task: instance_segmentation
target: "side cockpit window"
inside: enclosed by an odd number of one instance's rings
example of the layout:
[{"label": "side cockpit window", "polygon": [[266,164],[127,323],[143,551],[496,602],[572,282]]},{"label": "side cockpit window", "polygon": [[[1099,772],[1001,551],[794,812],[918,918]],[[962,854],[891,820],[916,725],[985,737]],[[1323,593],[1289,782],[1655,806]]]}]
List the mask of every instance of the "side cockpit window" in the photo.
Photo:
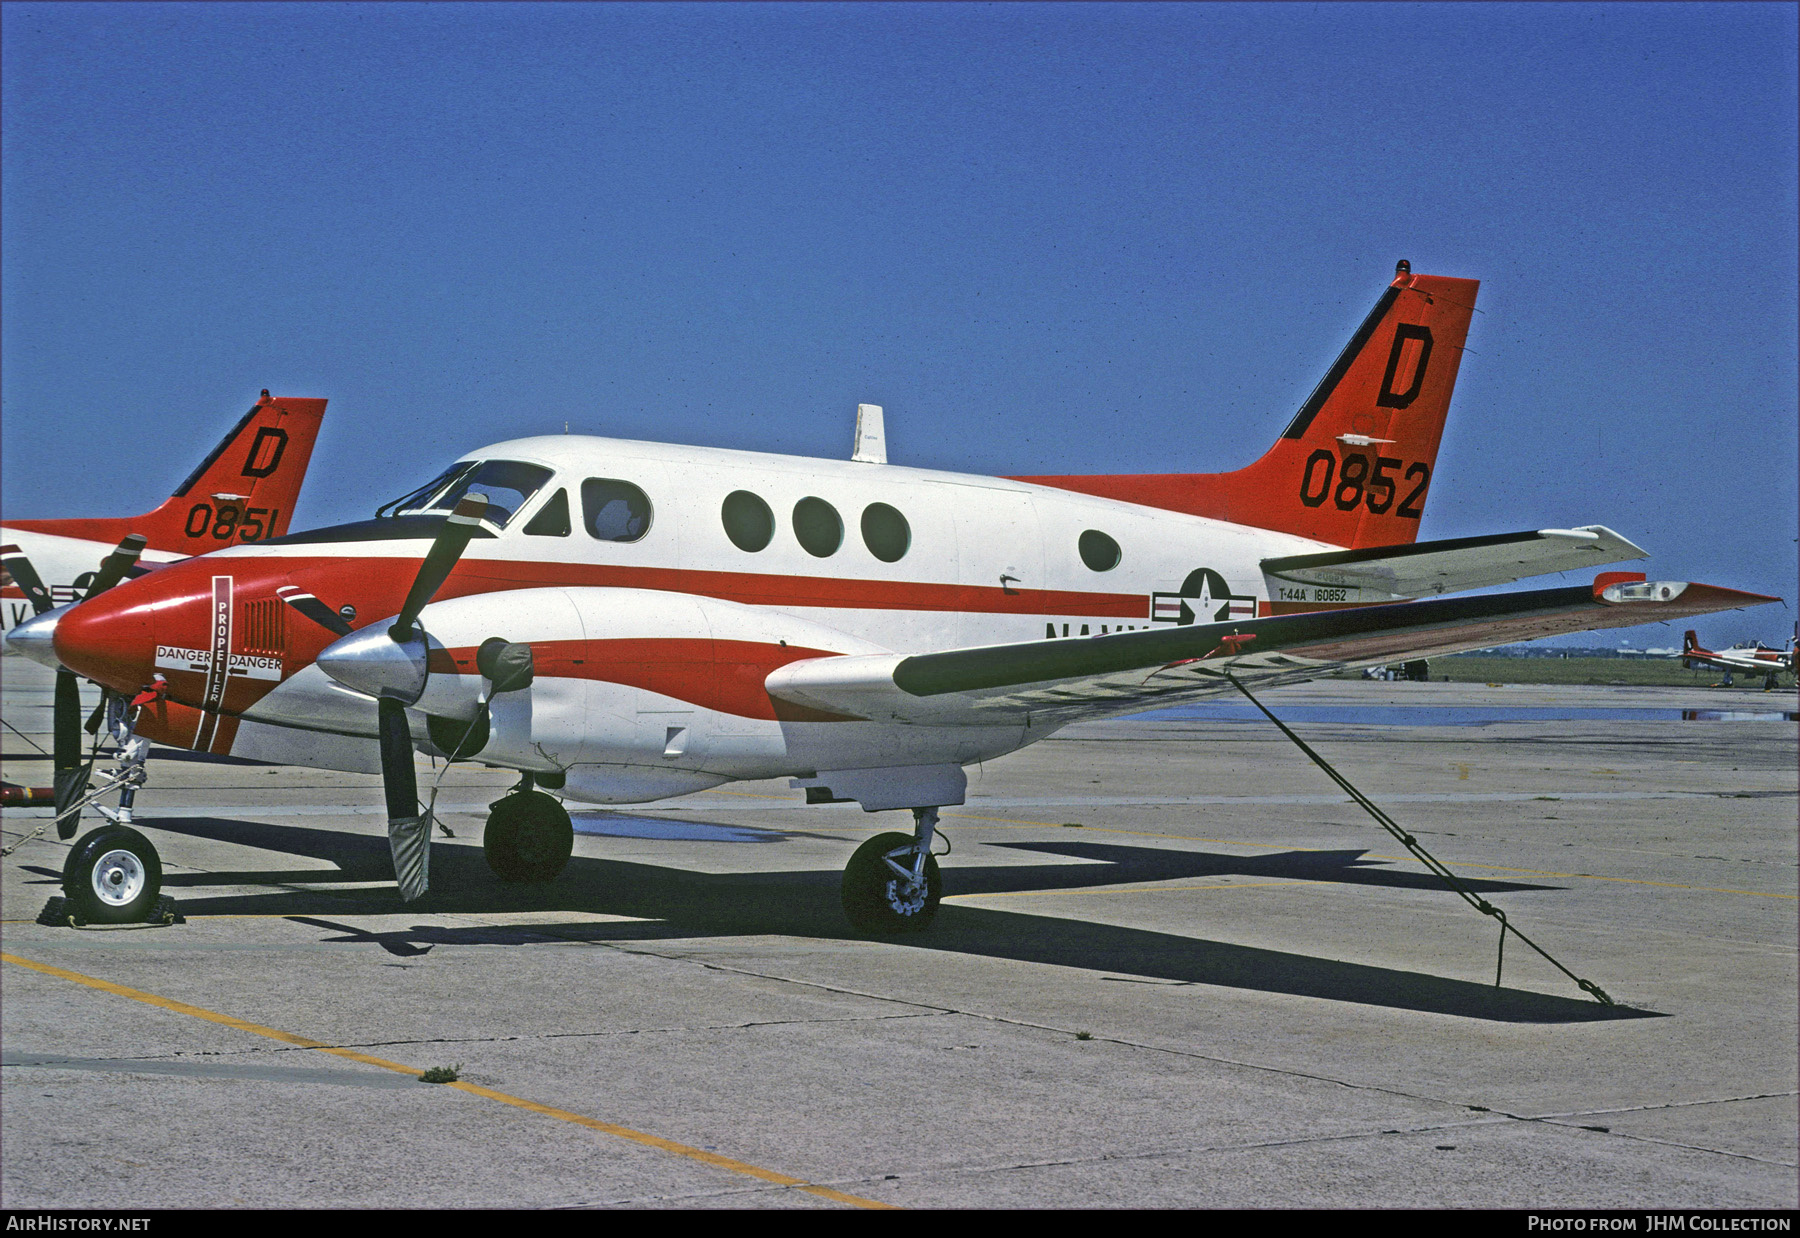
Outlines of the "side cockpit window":
[{"label": "side cockpit window", "polygon": [[559,488],[524,527],[523,531],[526,535],[565,537],[571,534],[570,509],[566,490]]},{"label": "side cockpit window", "polygon": [[628,482],[616,479],[588,479],[581,484],[581,495],[584,523],[589,534],[599,540],[617,542],[634,542],[643,537],[650,527],[653,515],[652,504],[643,490]]}]

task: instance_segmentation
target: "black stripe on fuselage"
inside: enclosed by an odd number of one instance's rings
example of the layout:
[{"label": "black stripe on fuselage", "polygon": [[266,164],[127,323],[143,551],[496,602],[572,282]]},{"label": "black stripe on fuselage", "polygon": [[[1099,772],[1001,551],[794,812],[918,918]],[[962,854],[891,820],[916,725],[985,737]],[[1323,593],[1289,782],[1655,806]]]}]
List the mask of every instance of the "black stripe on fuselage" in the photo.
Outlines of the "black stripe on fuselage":
[{"label": "black stripe on fuselage", "polygon": [[1397,299],[1401,289],[1390,287],[1385,292],[1326,375],[1305,402],[1281,437],[1285,439],[1299,439],[1303,436],[1318,413]]}]

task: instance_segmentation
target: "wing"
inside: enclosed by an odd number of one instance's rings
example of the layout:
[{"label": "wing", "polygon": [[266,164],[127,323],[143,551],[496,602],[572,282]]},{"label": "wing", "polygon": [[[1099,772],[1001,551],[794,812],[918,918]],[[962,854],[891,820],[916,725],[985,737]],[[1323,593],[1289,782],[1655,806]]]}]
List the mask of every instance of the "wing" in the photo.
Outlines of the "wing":
[{"label": "wing", "polygon": [[1462,591],[1565,570],[1589,570],[1600,565],[1648,557],[1646,552],[1603,525],[1564,530],[1550,529],[1271,558],[1260,564],[1276,597],[1278,581],[1317,587],[1364,589],[1394,597],[1413,597]]},{"label": "wing", "polygon": [[1569,632],[1636,625],[1758,604],[1779,599],[1705,585],[1680,582],[1635,582],[1390,604],[1081,638],[1057,639],[920,654],[851,655],[793,662],[775,671],[765,681],[770,695],[798,705],[874,720],[940,725],[986,725],[1023,720],[1046,726],[1132,712],[1233,690],[1226,674],[1260,686],[1295,681],[1342,669],[1429,657]]}]

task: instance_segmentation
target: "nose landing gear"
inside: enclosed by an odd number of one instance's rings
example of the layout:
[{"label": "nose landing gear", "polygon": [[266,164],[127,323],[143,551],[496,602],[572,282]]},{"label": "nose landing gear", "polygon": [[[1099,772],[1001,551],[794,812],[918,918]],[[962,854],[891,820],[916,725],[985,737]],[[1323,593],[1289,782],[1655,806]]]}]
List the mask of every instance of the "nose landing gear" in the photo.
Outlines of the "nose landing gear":
[{"label": "nose landing gear", "polygon": [[150,742],[134,733],[137,702],[109,693],[105,703],[108,729],[118,748],[119,768],[106,772],[112,777],[103,791],[117,786],[121,795],[117,811],[96,805],[96,809],[113,822],[84,835],[71,850],[63,871],[63,893],[78,922],[120,924],[145,921],[159,904],[163,873],[157,849],[140,833],[131,827],[136,791],[146,780]]},{"label": "nose landing gear", "polygon": [[161,861],[153,845],[137,831],[122,825],[106,825],[87,834],[75,844],[63,868],[63,893],[79,922],[123,925],[146,920],[159,901],[162,879]]},{"label": "nose landing gear", "polygon": [[914,808],[916,827],[913,837],[893,831],[870,838],[853,855],[843,874],[842,906],[853,927],[862,931],[888,934],[926,929],[936,915],[941,897],[941,877],[936,859],[930,854],[938,817],[937,808]]}]

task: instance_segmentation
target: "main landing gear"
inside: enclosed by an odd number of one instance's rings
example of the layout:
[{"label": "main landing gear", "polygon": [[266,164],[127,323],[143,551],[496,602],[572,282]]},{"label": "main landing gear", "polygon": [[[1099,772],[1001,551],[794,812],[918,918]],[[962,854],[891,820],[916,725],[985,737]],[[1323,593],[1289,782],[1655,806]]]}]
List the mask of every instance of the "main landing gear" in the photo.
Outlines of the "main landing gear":
[{"label": "main landing gear", "polygon": [[930,853],[938,819],[937,808],[913,808],[916,824],[913,837],[895,831],[872,837],[856,850],[845,870],[842,883],[842,906],[852,925],[860,931],[890,933],[924,930],[936,915],[941,897],[941,880],[938,863]]},{"label": "main landing gear", "polygon": [[484,831],[484,854],[491,869],[505,882],[549,882],[561,872],[573,852],[573,830],[569,814],[555,798],[534,788],[534,779],[528,772],[517,787],[493,804]]}]

